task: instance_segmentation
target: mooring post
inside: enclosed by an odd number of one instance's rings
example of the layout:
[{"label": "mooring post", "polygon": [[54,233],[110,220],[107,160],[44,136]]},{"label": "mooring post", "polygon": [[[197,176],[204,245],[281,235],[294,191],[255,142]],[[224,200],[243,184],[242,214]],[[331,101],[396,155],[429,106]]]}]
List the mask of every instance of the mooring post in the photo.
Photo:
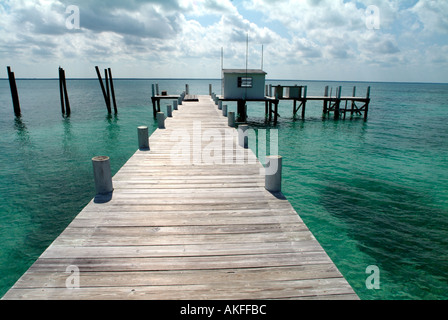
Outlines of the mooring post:
[{"label": "mooring post", "polygon": [[173,100],[172,102],[173,106],[173,110],[178,110],[178,100]]},{"label": "mooring post", "polygon": [[171,105],[167,105],[166,109],[167,107],[167,117],[172,117],[172,107]]},{"label": "mooring post", "polygon": [[228,112],[228,126],[234,128],[235,126],[235,112]]},{"label": "mooring post", "polygon": [[155,95],[155,88],[154,84],[150,85],[152,86],[152,97],[156,96]]},{"label": "mooring post", "polygon": [[248,130],[249,126],[245,124],[242,124],[238,126],[238,136],[239,146],[240,146],[247,149],[248,147]]},{"label": "mooring post", "polygon": [[179,96],[178,101],[178,106],[182,105],[182,96]]},{"label": "mooring post", "polygon": [[92,161],[94,173],[95,188],[98,195],[103,195],[107,194],[113,191],[112,178],[109,157],[107,156],[98,156],[93,158],[92,157]]},{"label": "mooring post", "polygon": [[185,91],[186,95],[189,95],[189,86],[190,85],[186,84],[186,90]]},{"label": "mooring post", "polygon": [[212,93],[212,84],[209,84],[209,94],[211,97]]},{"label": "mooring post", "polygon": [[136,129],[138,129],[138,137],[139,149],[142,150],[149,150],[149,138],[148,127],[146,126],[140,126]]},{"label": "mooring post", "polygon": [[157,115],[158,128],[161,129],[165,129],[165,116],[163,112],[158,112]]},{"label": "mooring post", "polygon": [[10,66],[7,66],[8,78],[9,80],[11,93],[13,106],[14,112],[16,117],[20,117],[21,116],[21,112],[18,94],[14,72],[11,72],[11,70]]},{"label": "mooring post", "polygon": [[222,110],[222,101],[220,100],[218,100],[218,110]]},{"label": "mooring post", "polygon": [[160,85],[156,84],[156,94],[158,97],[159,93],[159,86]]},{"label": "mooring post", "polygon": [[226,105],[222,105],[222,115],[225,117],[227,117],[228,111],[227,113],[228,106]]},{"label": "mooring post", "polygon": [[282,172],[282,157],[277,155],[273,156],[266,156],[265,179],[265,189],[273,193],[277,192],[281,192]]}]

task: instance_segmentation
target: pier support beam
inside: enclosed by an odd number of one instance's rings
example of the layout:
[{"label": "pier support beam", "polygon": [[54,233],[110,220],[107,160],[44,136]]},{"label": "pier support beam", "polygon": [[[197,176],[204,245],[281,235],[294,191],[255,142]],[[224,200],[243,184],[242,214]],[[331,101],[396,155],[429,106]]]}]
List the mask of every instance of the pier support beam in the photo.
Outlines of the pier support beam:
[{"label": "pier support beam", "polygon": [[142,150],[148,150],[150,149],[149,144],[149,138],[148,127],[146,126],[139,126],[138,129],[138,135],[139,149]]},{"label": "pier support beam", "polygon": [[281,192],[282,170],[282,156],[267,156],[266,159],[267,163],[265,169],[265,186],[266,190],[274,193]]},{"label": "pier support beam", "polygon": [[245,122],[247,119],[246,105],[246,101],[244,100],[238,100],[237,103],[237,121],[240,122]]}]

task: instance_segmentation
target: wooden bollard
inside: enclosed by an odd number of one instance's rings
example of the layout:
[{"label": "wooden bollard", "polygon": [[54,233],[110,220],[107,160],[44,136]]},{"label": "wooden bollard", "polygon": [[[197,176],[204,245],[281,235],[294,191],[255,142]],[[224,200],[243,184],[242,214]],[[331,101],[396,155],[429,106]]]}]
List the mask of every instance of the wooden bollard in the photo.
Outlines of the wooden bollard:
[{"label": "wooden bollard", "polygon": [[235,126],[235,112],[228,112],[228,126],[234,128]]},{"label": "wooden bollard", "polygon": [[227,117],[227,110],[228,106],[226,105],[222,105],[222,115],[225,117]]},{"label": "wooden bollard", "polygon": [[167,117],[172,117],[172,107],[171,105],[167,105]]},{"label": "wooden bollard", "polygon": [[92,161],[94,173],[95,187],[97,194],[104,195],[113,192],[112,178],[109,157],[105,156],[98,156],[93,158],[92,157]]},{"label": "wooden bollard", "polygon": [[139,149],[142,150],[149,150],[149,140],[148,127],[146,126],[139,126],[138,129],[138,135]]},{"label": "wooden bollard", "polygon": [[177,100],[173,100],[172,104],[173,102],[173,110],[178,110],[178,101]]},{"label": "wooden bollard", "polygon": [[265,189],[271,192],[281,192],[282,170],[282,156],[266,156],[267,161],[265,171]]},{"label": "wooden bollard", "polygon": [[158,128],[161,129],[165,129],[165,116],[163,112],[158,112],[157,115]]},{"label": "wooden bollard", "polygon": [[211,97],[212,93],[212,84],[209,84],[209,94]]},{"label": "wooden bollard", "polygon": [[248,135],[247,131],[249,127],[249,126],[244,124],[238,126],[238,138],[239,146],[243,147],[244,148],[248,148]]},{"label": "wooden bollard", "polygon": [[220,100],[218,100],[218,110],[222,110],[222,101]]},{"label": "wooden bollard", "polygon": [[182,105],[182,97],[181,95],[178,99],[178,106]]}]

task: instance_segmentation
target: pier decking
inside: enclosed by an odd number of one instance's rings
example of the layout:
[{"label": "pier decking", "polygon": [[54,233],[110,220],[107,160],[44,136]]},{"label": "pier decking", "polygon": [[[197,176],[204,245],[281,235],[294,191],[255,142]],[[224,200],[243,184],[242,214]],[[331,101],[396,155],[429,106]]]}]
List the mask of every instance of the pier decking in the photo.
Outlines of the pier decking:
[{"label": "pier decking", "polygon": [[[227,127],[227,118],[223,117],[209,96],[198,96],[198,102],[185,102],[166,121],[166,129],[157,129],[150,137],[150,151],[138,150],[113,178],[114,191],[110,202],[96,203],[93,199],[7,293],[2,299],[359,299],[355,293],[287,200],[272,194],[264,188],[264,176],[260,174],[261,166],[250,149],[238,147],[237,130]],[[206,131],[222,133],[224,150],[221,163],[208,164],[203,161],[210,141],[203,140]],[[239,163],[230,149],[244,152],[250,163]],[[176,147],[185,150],[183,161],[173,161],[173,151]],[[198,156],[197,149],[202,151],[202,158]]]}]

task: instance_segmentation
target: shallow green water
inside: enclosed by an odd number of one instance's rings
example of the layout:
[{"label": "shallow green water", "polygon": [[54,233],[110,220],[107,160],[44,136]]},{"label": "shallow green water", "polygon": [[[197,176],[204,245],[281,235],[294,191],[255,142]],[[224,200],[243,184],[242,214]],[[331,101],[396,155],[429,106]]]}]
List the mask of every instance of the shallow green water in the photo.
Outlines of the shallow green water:
[{"label": "shallow green water", "polygon": [[[364,95],[368,84],[372,87],[372,99],[368,123],[359,118],[336,121],[331,119],[321,120],[321,103],[308,103],[306,120],[292,120],[292,102],[280,103],[279,138],[279,152],[284,158],[284,193],[346,278],[362,299],[448,299],[448,241],[446,236],[448,229],[448,85],[437,84],[301,82],[272,81],[271,84],[308,84],[308,95],[322,95],[325,85],[343,85],[343,95],[350,95],[354,84],[359,95]],[[158,82],[161,89],[173,95],[183,90],[185,83],[189,83],[191,94],[208,94],[208,83],[220,89],[220,82],[215,80],[118,80],[114,82],[119,112],[117,116],[108,116],[97,80],[67,80],[72,112],[71,118],[65,120],[60,113],[58,84],[56,80],[17,80],[23,116],[20,120],[14,119],[8,82],[0,79],[0,296],[6,292],[91,199],[95,195],[92,178],[91,157],[98,155],[110,155],[113,174],[117,171],[137,149],[137,125],[148,125],[151,133],[155,127],[150,102],[151,84]],[[249,125],[256,129],[264,129],[264,104],[251,103],[248,107]],[[380,290],[366,289],[366,267],[377,265],[380,272]],[[229,111],[236,111],[236,105],[229,104]]]}]

